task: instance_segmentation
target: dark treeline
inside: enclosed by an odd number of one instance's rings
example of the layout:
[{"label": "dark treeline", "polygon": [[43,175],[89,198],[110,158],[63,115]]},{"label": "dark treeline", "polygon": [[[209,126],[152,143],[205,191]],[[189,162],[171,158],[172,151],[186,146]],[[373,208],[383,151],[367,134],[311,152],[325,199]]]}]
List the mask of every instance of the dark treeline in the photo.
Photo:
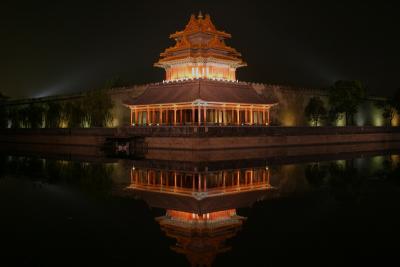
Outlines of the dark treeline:
[{"label": "dark treeline", "polygon": [[56,184],[65,183],[78,186],[85,189],[87,191],[91,191],[97,193],[110,193],[112,188],[112,174],[114,170],[113,166],[102,163],[90,163],[49,159],[45,159],[37,157],[27,156],[11,156],[0,155],[0,179],[7,175],[11,175],[14,177],[29,178],[38,183]]},{"label": "dark treeline", "polygon": [[115,106],[106,88],[85,92],[82,97],[70,100],[39,103],[32,103],[28,105],[22,106],[17,105],[13,106],[9,106],[1,105],[0,114],[1,128],[9,127],[14,128],[68,128],[91,127],[107,127],[111,125],[113,118],[111,110]]},{"label": "dark treeline", "polygon": [[[358,201],[362,196],[363,188],[366,184],[368,182],[381,180],[387,182],[396,187],[400,185],[400,163],[397,156],[385,155],[387,156],[378,156],[383,158],[382,162],[367,174],[356,166],[356,159],[352,159],[335,162],[313,163],[307,164],[305,168],[305,176],[309,184],[314,188],[322,189],[324,188],[329,191],[333,198],[341,202],[351,202]],[[375,158],[369,158],[369,160],[373,160]],[[368,158],[364,158],[363,160],[368,160]],[[367,162],[364,164],[372,164]]]},{"label": "dark treeline", "polygon": [[[362,83],[359,81],[341,81],[336,82],[334,85],[328,88],[328,100],[329,108],[326,108],[324,103],[320,97],[311,97],[304,111],[306,117],[313,126],[320,126],[322,123],[334,126],[338,120],[344,117],[347,126],[354,125],[354,115],[358,112],[358,108],[367,97],[366,90]],[[398,89],[394,95],[394,96],[386,100],[378,101],[376,102],[376,106],[382,110],[382,115],[385,121],[385,125],[390,126],[396,113],[400,115],[400,89]]]}]

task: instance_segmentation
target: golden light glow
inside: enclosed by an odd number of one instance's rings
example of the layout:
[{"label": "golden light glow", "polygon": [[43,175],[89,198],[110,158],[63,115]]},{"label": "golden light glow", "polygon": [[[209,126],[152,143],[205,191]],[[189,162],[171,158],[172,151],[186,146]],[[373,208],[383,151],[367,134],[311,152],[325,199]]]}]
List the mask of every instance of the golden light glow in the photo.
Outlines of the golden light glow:
[{"label": "golden light glow", "polygon": [[196,17],[192,15],[184,30],[173,34],[169,37],[176,41],[175,45],[166,49],[160,56],[160,60],[153,65],[166,69],[166,81],[201,78],[214,79],[220,79],[232,81],[236,81],[236,69],[247,64],[241,59],[241,55],[233,48],[226,45],[224,40],[232,36],[222,31],[218,31],[212,22],[209,15]]},{"label": "golden light glow", "polygon": [[235,209],[230,209],[228,210],[218,211],[209,213],[201,214],[192,213],[180,211],[172,210],[167,210],[167,216],[168,216],[172,219],[179,220],[181,221],[194,223],[195,222],[211,222],[229,219],[237,214]]},{"label": "golden light glow", "polygon": [[392,122],[392,126],[399,126],[400,125],[400,121],[399,116],[400,115],[396,114],[395,115],[393,118]]},{"label": "golden light glow", "polygon": [[296,124],[295,117],[296,116],[289,111],[287,111],[283,113],[282,120],[282,125],[285,126],[295,126]]}]

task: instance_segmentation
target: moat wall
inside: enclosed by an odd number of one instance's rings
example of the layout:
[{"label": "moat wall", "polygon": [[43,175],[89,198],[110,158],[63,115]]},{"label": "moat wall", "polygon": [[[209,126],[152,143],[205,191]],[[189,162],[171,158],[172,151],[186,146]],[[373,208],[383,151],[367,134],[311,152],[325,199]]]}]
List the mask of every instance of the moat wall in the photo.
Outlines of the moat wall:
[{"label": "moat wall", "polygon": [[394,127],[136,127],[134,128],[106,128],[74,129],[6,129],[0,130],[0,144],[20,144],[86,146],[102,146],[108,138],[144,137],[147,144],[148,149],[169,149],[192,150],[227,149],[248,148],[259,148],[289,146],[305,146],[320,145],[349,144],[381,142],[383,143],[400,141],[400,127]]}]

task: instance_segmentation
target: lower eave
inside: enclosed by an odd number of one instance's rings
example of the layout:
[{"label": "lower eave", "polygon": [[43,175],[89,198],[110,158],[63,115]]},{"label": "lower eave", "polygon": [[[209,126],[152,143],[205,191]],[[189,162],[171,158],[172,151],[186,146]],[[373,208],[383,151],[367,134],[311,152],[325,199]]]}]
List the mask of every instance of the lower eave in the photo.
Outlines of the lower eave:
[{"label": "lower eave", "polygon": [[242,103],[238,103],[216,102],[210,102],[204,101],[200,99],[192,102],[172,103],[162,103],[156,104],[158,103],[143,105],[135,105],[125,104],[123,105],[131,109],[135,109],[160,108],[165,108],[169,107],[173,108],[186,107],[217,107],[236,108],[241,107],[264,108],[270,108],[274,106],[278,105],[278,103],[268,104],[262,104]]}]

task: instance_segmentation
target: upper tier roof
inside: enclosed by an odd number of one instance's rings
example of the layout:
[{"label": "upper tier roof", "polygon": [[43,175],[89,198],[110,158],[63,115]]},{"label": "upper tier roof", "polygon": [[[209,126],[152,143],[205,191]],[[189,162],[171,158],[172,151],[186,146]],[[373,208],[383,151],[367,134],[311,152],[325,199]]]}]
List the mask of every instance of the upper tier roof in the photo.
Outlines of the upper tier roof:
[{"label": "upper tier roof", "polygon": [[162,104],[185,103],[193,102],[199,100],[210,102],[228,103],[237,104],[276,104],[276,99],[269,99],[257,93],[249,84],[241,83],[218,81],[203,79],[196,79],[187,81],[175,82],[150,85],[143,94],[136,98],[125,102],[128,105],[139,105]]},{"label": "upper tier roof", "polygon": [[196,33],[200,32],[209,33],[213,35],[216,35],[225,38],[230,38],[231,36],[230,34],[223,31],[221,31],[217,30],[215,26],[212,22],[209,14],[206,14],[205,18],[204,19],[200,12],[200,14],[197,18],[192,14],[188,23],[183,31],[178,31],[173,34],[169,35],[171,36],[169,37],[174,39],[182,36]]},{"label": "upper tier roof", "polygon": [[177,41],[175,45],[166,49],[163,53],[160,54],[160,60],[154,66],[163,67],[168,66],[168,63],[173,61],[180,60],[187,58],[209,58],[220,59],[226,62],[231,62],[232,65],[236,67],[246,66],[246,63],[241,58],[241,54],[231,47],[225,44],[224,39],[232,37],[231,35],[223,31],[219,31],[212,22],[210,16],[207,14],[204,19],[201,14],[196,18],[193,14],[184,30],[176,32],[169,37]]}]

